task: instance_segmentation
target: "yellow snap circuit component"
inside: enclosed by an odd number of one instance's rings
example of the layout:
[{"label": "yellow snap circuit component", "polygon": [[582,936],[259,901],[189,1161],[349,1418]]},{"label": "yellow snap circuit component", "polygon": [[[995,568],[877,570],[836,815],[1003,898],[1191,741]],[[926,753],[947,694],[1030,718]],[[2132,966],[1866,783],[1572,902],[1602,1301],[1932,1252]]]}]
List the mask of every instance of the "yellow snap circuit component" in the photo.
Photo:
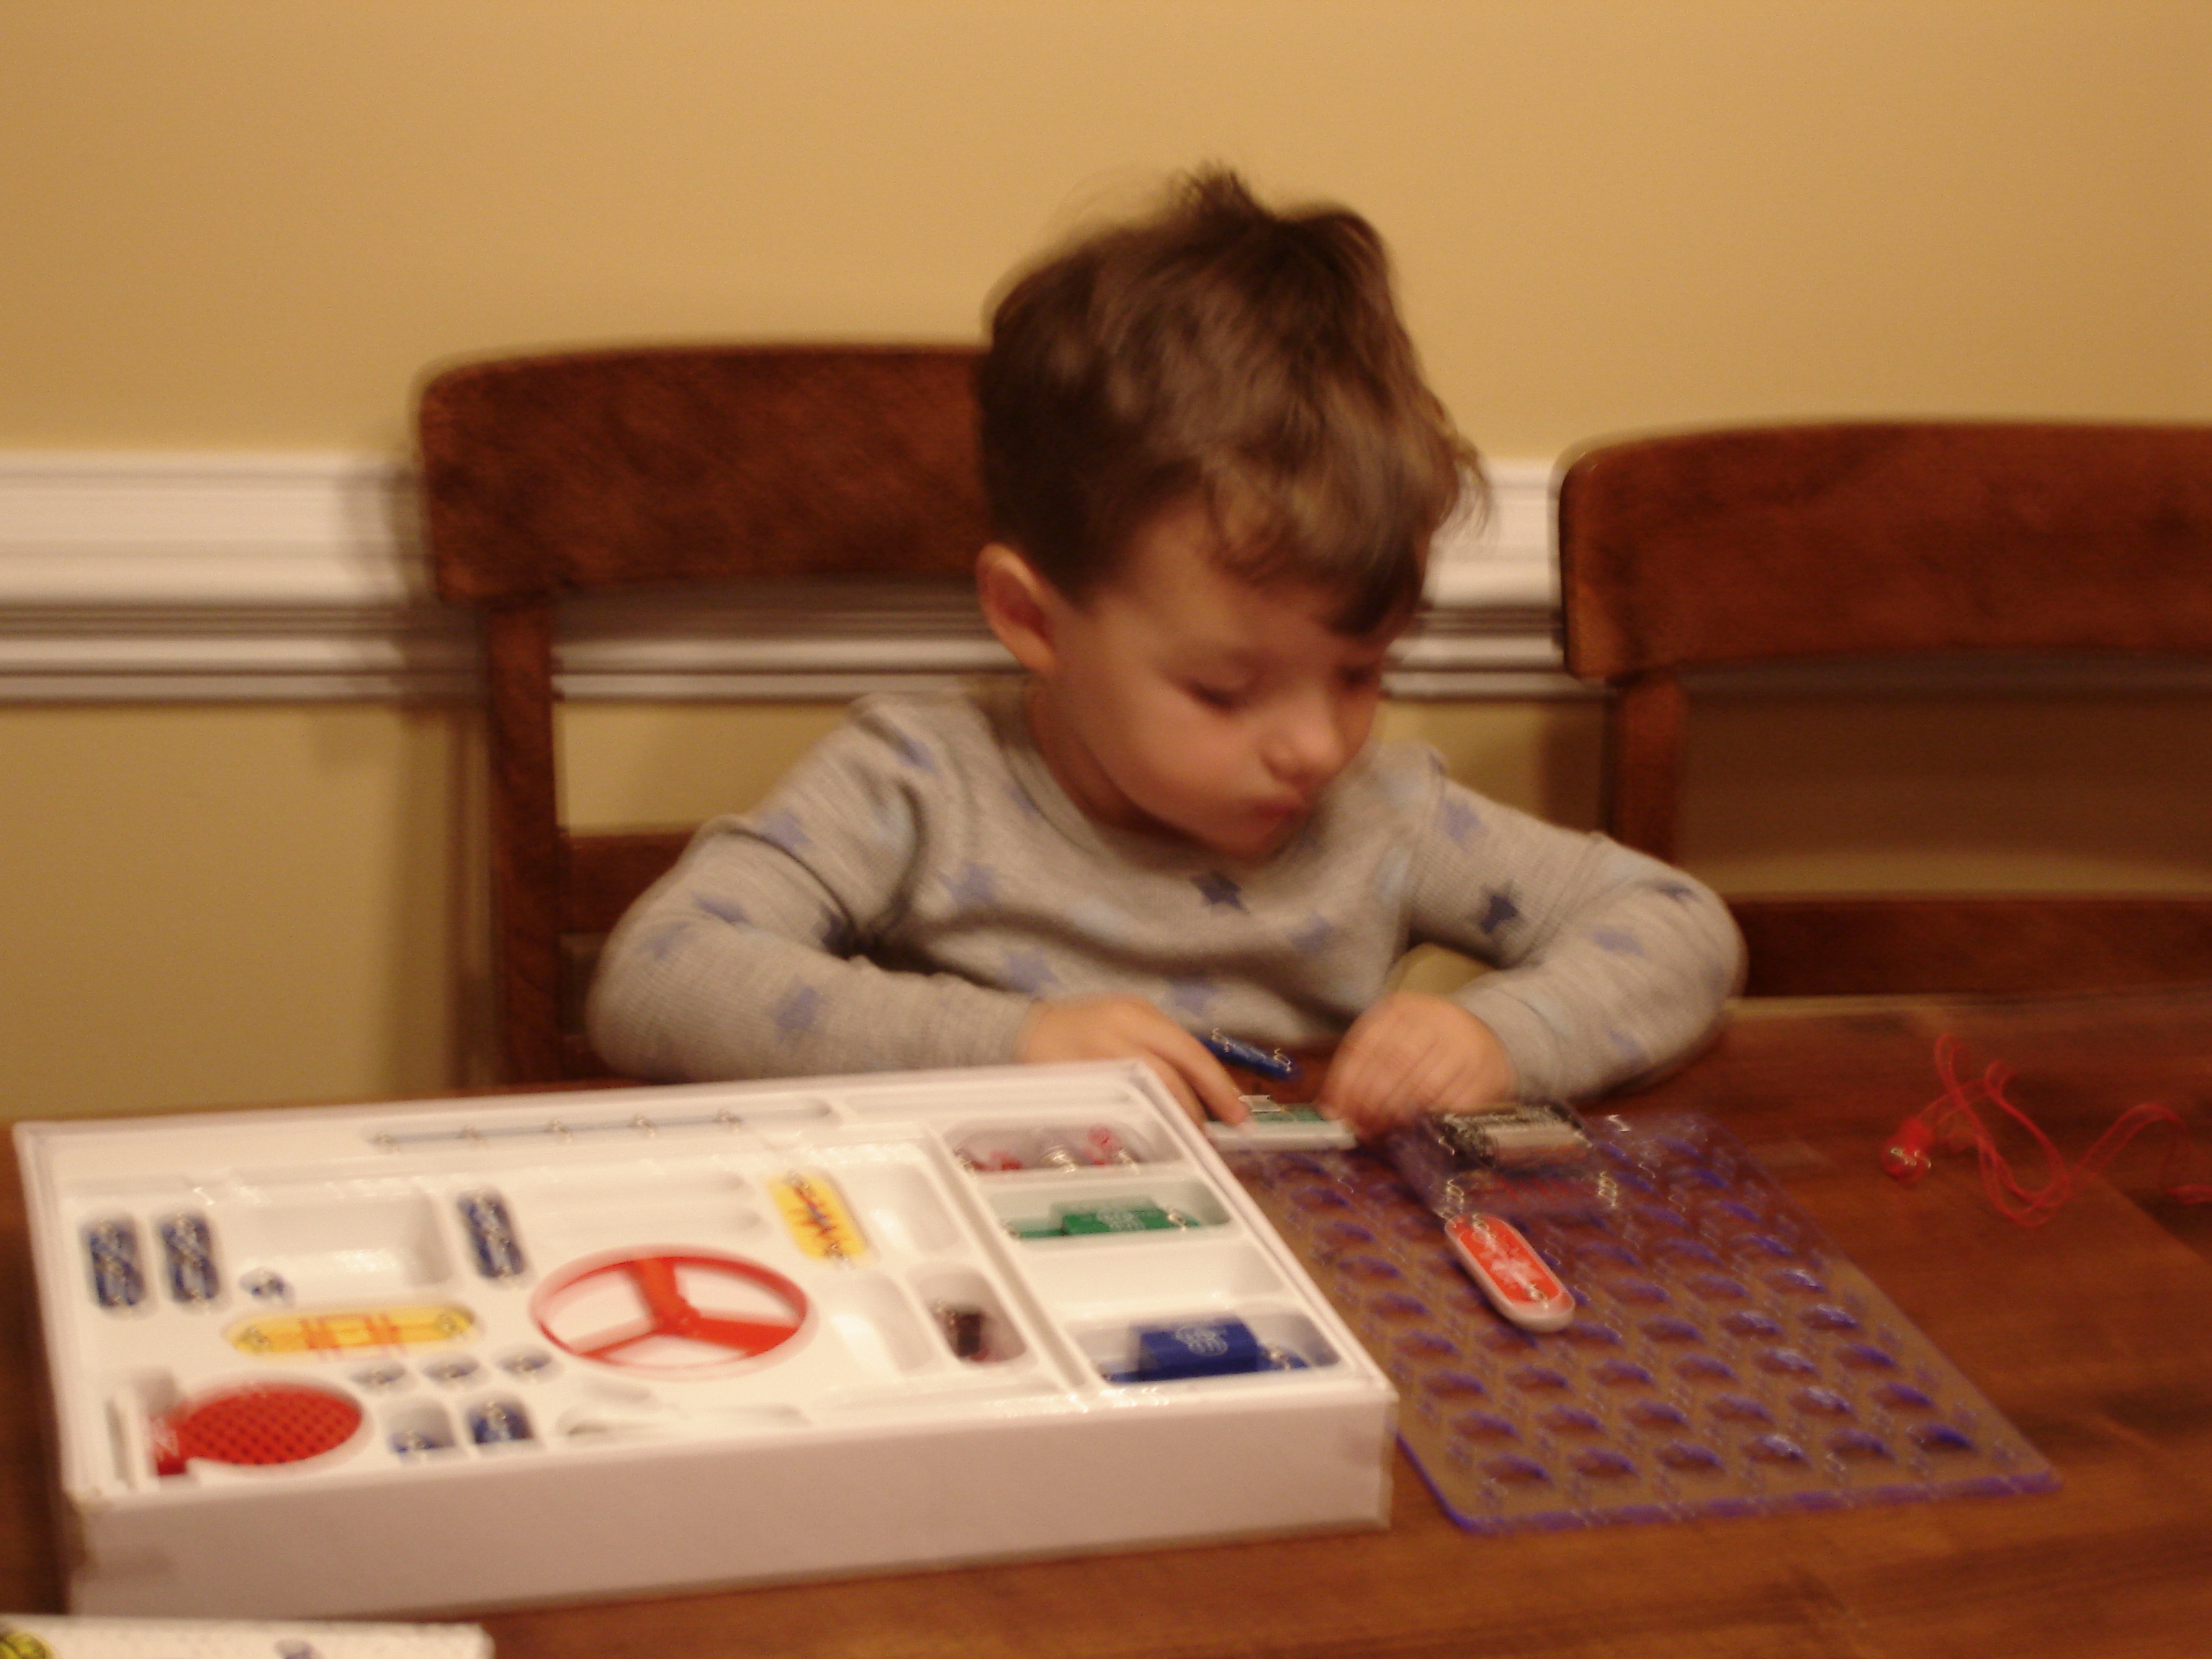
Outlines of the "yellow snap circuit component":
[{"label": "yellow snap circuit component", "polygon": [[783,1221],[801,1249],[813,1257],[831,1261],[856,1262],[865,1258],[868,1250],[865,1238],[835,1187],[824,1176],[796,1170],[768,1183]]},{"label": "yellow snap circuit component", "polygon": [[234,1325],[225,1333],[228,1341],[241,1352],[256,1356],[344,1356],[362,1351],[426,1346],[458,1341],[472,1333],[476,1322],[471,1311],[456,1304],[426,1304],[331,1312],[260,1315]]}]

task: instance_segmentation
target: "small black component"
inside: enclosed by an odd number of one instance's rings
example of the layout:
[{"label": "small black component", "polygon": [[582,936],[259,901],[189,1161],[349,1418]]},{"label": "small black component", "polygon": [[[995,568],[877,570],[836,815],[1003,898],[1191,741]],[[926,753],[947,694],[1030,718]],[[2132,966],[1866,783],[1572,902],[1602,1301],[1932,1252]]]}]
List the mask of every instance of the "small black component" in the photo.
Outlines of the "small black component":
[{"label": "small black component", "polygon": [[988,1358],[988,1317],[982,1308],[970,1304],[939,1304],[934,1309],[947,1341],[956,1357],[964,1361],[979,1362]]}]

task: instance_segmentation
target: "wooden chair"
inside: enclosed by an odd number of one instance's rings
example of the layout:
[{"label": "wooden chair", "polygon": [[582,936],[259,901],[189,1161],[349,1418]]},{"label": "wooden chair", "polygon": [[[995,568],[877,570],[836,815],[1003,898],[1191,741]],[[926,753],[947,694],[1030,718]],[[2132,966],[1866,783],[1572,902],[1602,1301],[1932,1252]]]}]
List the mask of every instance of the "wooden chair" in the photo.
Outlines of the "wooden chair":
[{"label": "wooden chair", "polygon": [[501,1060],[509,1081],[546,1082],[605,1073],[562,1014],[568,940],[603,933],[683,849],[686,834],[573,835],[559,823],[554,677],[555,605],[565,596],[615,587],[816,576],[965,576],[986,537],[974,436],[973,352],[954,348],[727,348],[622,349],[490,360],[450,368],[428,380],[419,397],[420,463],[428,547],[440,596],[480,615],[486,678],[495,981]]},{"label": "wooden chair", "polygon": [[[2212,658],[2212,428],[1981,422],[1837,424],[1715,431],[1615,443],[1583,453],[1564,474],[1559,507],[1567,667],[1607,686],[1606,827],[1626,843],[1672,859],[1686,714],[1684,672],[1792,659],[1913,653],[2163,653]],[[2212,900],[2171,896],[1926,896],[1730,898],[1747,938],[1750,994],[1918,992],[2002,993],[2212,980]]]}]

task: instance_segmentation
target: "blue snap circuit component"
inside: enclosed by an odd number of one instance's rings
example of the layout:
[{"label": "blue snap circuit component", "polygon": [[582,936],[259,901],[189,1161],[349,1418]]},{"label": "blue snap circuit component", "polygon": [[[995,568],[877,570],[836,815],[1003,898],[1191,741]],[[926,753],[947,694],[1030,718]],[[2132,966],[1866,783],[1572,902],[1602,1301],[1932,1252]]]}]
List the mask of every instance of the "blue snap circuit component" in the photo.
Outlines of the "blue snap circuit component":
[{"label": "blue snap circuit component", "polygon": [[526,1262],[502,1198],[495,1191],[485,1189],[461,1194],[455,1200],[480,1274],[489,1279],[517,1278],[526,1271]]},{"label": "blue snap circuit component", "polygon": [[137,1226],[129,1218],[106,1218],[86,1224],[83,1235],[94,1295],[101,1308],[121,1310],[137,1306],[144,1299],[145,1287]]},{"label": "blue snap circuit component", "polygon": [[162,1217],[156,1224],[163,1244],[167,1281],[173,1298],[181,1304],[204,1304],[216,1300],[222,1288],[214,1255],[211,1234],[204,1217],[191,1212],[178,1212]]},{"label": "blue snap circuit component", "polygon": [[1227,1064],[1235,1065],[1260,1075],[1278,1079],[1287,1079],[1298,1074],[1301,1066],[1279,1049],[1269,1049],[1216,1030],[1200,1041],[1218,1059]]},{"label": "blue snap circuit component", "polygon": [[534,1437],[526,1413],[518,1402],[494,1399],[476,1406],[466,1413],[471,1438],[480,1446],[529,1441]]},{"label": "blue snap circuit component", "polygon": [[1136,1380],[1161,1381],[1239,1374],[1270,1369],[1267,1349],[1249,1327],[1239,1319],[1221,1318],[1137,1328]]}]

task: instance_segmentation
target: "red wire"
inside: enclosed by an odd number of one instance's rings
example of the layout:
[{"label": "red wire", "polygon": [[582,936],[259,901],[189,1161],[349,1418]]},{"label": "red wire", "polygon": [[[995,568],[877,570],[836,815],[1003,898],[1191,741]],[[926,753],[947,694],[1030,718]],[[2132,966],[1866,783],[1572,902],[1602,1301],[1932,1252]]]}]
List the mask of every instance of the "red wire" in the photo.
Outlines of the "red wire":
[{"label": "red wire", "polygon": [[[1928,1167],[1924,1150],[1931,1145],[1976,1151],[1986,1195],[1997,1211],[2023,1228],[2042,1225],[2140,1132],[2163,1126],[2170,1133],[2160,1176],[2160,1190],[2171,1200],[2190,1204],[2212,1201],[2212,1184],[2184,1184],[2178,1179],[2189,1145],[2189,1127],[2178,1114],[2158,1102],[2142,1103],[2122,1113],[2071,1169],[2046,1132],[2005,1094],[2012,1075],[1993,1062],[1976,1082],[1961,1082],[1957,1071],[1961,1044],[1947,1034],[1936,1043],[1936,1063],[1943,1093],[1906,1121],[1884,1158],[1886,1166],[1901,1179],[1916,1180]],[[2045,1176],[2039,1186],[2028,1186],[2016,1175],[1977,1106],[1994,1107],[2024,1129],[2043,1153]]]}]

